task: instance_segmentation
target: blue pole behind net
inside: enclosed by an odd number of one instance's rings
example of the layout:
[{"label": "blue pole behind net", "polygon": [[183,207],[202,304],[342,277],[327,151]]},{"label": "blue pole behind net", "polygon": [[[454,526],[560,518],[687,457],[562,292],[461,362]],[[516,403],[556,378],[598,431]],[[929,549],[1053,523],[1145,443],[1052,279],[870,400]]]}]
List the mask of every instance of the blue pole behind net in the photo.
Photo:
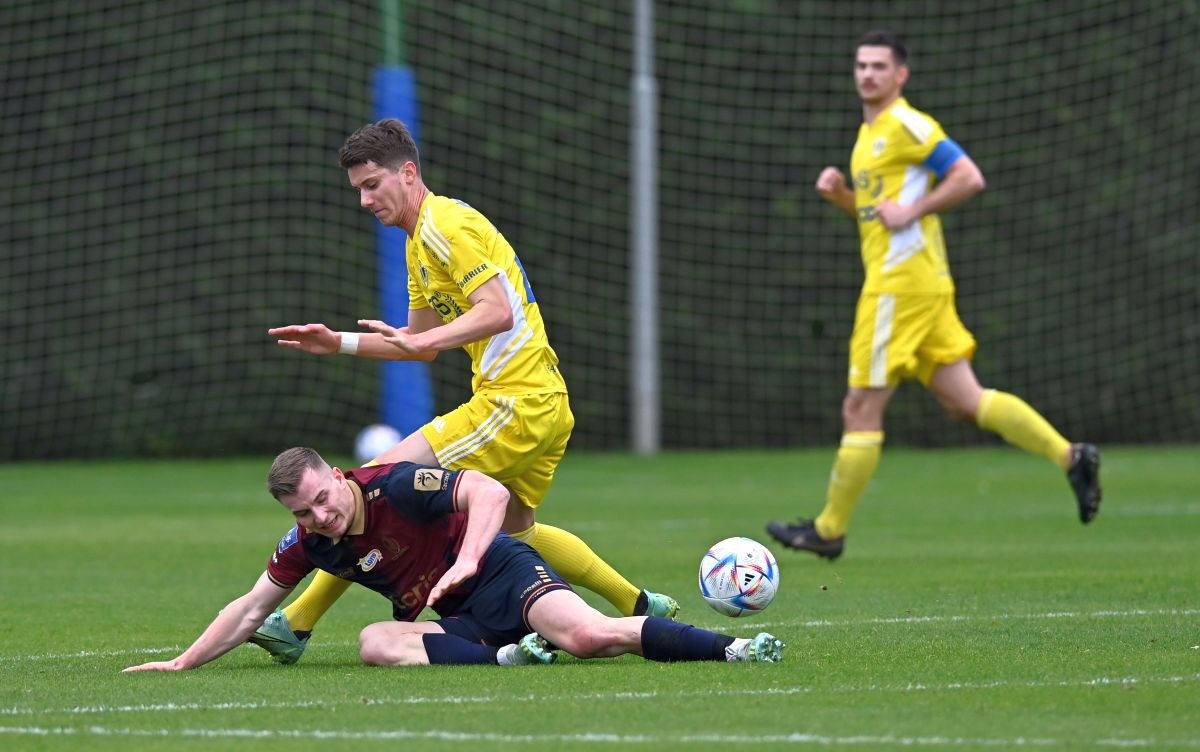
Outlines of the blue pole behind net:
[{"label": "blue pole behind net", "polygon": [[[423,362],[389,362],[381,364],[380,421],[397,428],[404,435],[410,434],[433,417],[433,399],[428,364]],[[380,313],[384,321],[395,326],[406,326],[408,309],[407,274],[405,259],[406,234],[401,228],[379,225],[378,233]],[[415,76],[407,66],[385,65],[377,69],[375,76],[375,111],[378,118],[396,117],[407,124],[415,140],[419,143]]]}]

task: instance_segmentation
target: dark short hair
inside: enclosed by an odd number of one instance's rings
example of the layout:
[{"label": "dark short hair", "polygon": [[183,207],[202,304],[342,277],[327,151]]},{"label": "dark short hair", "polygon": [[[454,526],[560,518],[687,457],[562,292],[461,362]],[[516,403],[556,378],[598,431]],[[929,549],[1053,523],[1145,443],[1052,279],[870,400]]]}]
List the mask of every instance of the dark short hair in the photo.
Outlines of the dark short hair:
[{"label": "dark short hair", "polygon": [[295,495],[305,470],[310,469],[319,470],[328,467],[322,457],[313,449],[306,447],[294,447],[279,454],[272,464],[267,481],[268,490],[274,498],[278,500],[285,496]]},{"label": "dark short hair", "polygon": [[861,36],[855,46],[855,53],[861,46],[887,47],[891,49],[895,63],[899,65],[907,65],[908,51],[902,38],[896,33],[886,30],[871,30]]},{"label": "dark short hair", "polygon": [[339,153],[340,164],[345,169],[373,162],[394,171],[408,161],[412,161],[420,172],[419,152],[416,143],[406,125],[398,119],[388,118],[362,126],[346,139]]}]

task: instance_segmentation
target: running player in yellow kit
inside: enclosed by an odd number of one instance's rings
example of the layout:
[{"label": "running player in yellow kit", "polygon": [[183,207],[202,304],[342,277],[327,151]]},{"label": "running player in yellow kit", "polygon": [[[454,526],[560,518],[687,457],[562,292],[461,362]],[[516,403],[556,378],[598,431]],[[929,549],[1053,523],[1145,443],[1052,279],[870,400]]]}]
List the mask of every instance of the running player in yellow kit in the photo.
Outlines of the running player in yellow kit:
[{"label": "running player in yellow kit", "polygon": [[[512,493],[502,530],[534,547],[566,581],[599,593],[623,614],[673,618],[679,609],[673,598],[634,587],[573,534],[535,521],[535,511],[548,491],[574,426],[565,383],[547,335],[532,287],[510,243],[481,213],[461,201],[433,194],[422,180],[418,149],[406,126],[394,118],[366,125],[347,138],[339,158],[364,207],[385,225],[402,227],[407,232],[406,255],[410,307],[407,327],[397,328],[378,320],[359,320],[371,333],[336,332],[321,324],[292,325],[268,330],[282,345],[318,355],[345,354],[380,360],[433,360],[438,352],[461,347],[472,357],[472,399],[428,423],[376,459],[377,463],[409,462],[482,472],[502,482]],[[283,611],[276,611],[250,640],[271,652],[282,663],[297,661],[316,622],[350,583],[320,571],[308,589]]]},{"label": "running player in yellow kit", "polygon": [[766,529],[782,545],[833,560],[842,554],[848,523],[860,496],[877,467],[883,442],[883,420],[887,405],[900,382],[916,377],[951,415],[995,433],[1025,451],[1045,457],[1066,472],[1083,523],[1091,522],[1100,506],[1099,452],[1093,444],[1071,443],[1020,397],[980,385],[971,367],[976,341],[958,318],[938,213],[959,205],[983,189],[986,183],[976,164],[933,118],[909,105],[901,94],[909,75],[906,47],[896,34],[874,30],[857,41],[854,78],[865,116],[851,156],[852,185],[835,166],[823,169],[815,186],[821,196],[858,221],[865,277],[850,345],[849,388],[842,407],[844,431],[829,483],[825,507],[818,517],[793,523],[770,522]]}]

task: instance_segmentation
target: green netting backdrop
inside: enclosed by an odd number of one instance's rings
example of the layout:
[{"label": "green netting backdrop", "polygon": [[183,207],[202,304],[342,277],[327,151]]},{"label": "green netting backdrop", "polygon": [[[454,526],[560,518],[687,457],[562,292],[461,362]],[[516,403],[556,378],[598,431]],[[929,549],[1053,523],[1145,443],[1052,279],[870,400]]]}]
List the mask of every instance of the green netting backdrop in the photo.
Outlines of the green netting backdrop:
[{"label": "green netting backdrop", "polygon": [[[666,447],[757,447],[831,444],[839,434],[847,343],[861,275],[855,226],[816,196],[811,186],[824,164],[846,165],[860,116],[851,81],[852,41],[866,28],[887,26],[905,33],[913,52],[909,101],[933,114],[979,163],[990,183],[986,193],[944,218],[962,317],[981,343],[975,366],[983,382],[1021,394],[1070,436],[1106,443],[1196,441],[1200,436],[1200,259],[1196,218],[1200,201],[1200,129],[1196,124],[1200,6],[1193,2],[971,2],[658,2],[655,9],[661,128],[661,299],[629,302],[631,3],[411,1],[403,3],[403,51],[418,81],[423,169],[432,188],[480,207],[514,243],[534,284],[567,376],[578,421],[575,447],[625,448],[629,440],[630,311],[657,305],[662,319],[663,440]],[[272,452],[297,442],[339,450],[378,412],[378,370],[353,358],[315,358],[276,348],[264,333],[270,325],[320,320],[341,329],[377,311],[374,228],[335,161],[343,136],[373,116],[371,76],[382,55],[378,3],[5,0],[0,6],[0,304],[0,458]],[[943,419],[930,397],[911,385],[896,398],[887,425],[890,443],[937,444],[995,440]],[[455,352],[433,364],[436,406],[450,409],[467,395],[467,360]]]}]

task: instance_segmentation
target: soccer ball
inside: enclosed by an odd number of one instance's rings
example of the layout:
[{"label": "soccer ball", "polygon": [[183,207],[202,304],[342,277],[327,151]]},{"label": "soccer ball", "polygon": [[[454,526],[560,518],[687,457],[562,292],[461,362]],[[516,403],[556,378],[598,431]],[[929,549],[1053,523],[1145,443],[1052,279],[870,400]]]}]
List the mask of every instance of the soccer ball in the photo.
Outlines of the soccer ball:
[{"label": "soccer ball", "polygon": [[389,425],[383,424],[374,424],[366,427],[357,434],[354,445],[354,457],[356,462],[361,465],[375,458],[401,441],[403,437],[398,430]]},{"label": "soccer ball", "polygon": [[717,543],[708,550],[701,562],[699,572],[699,585],[702,596],[713,609],[724,615],[738,617],[764,610],[774,600],[779,584],[779,571],[775,558],[766,547],[754,540],[743,537],[731,537]]}]

